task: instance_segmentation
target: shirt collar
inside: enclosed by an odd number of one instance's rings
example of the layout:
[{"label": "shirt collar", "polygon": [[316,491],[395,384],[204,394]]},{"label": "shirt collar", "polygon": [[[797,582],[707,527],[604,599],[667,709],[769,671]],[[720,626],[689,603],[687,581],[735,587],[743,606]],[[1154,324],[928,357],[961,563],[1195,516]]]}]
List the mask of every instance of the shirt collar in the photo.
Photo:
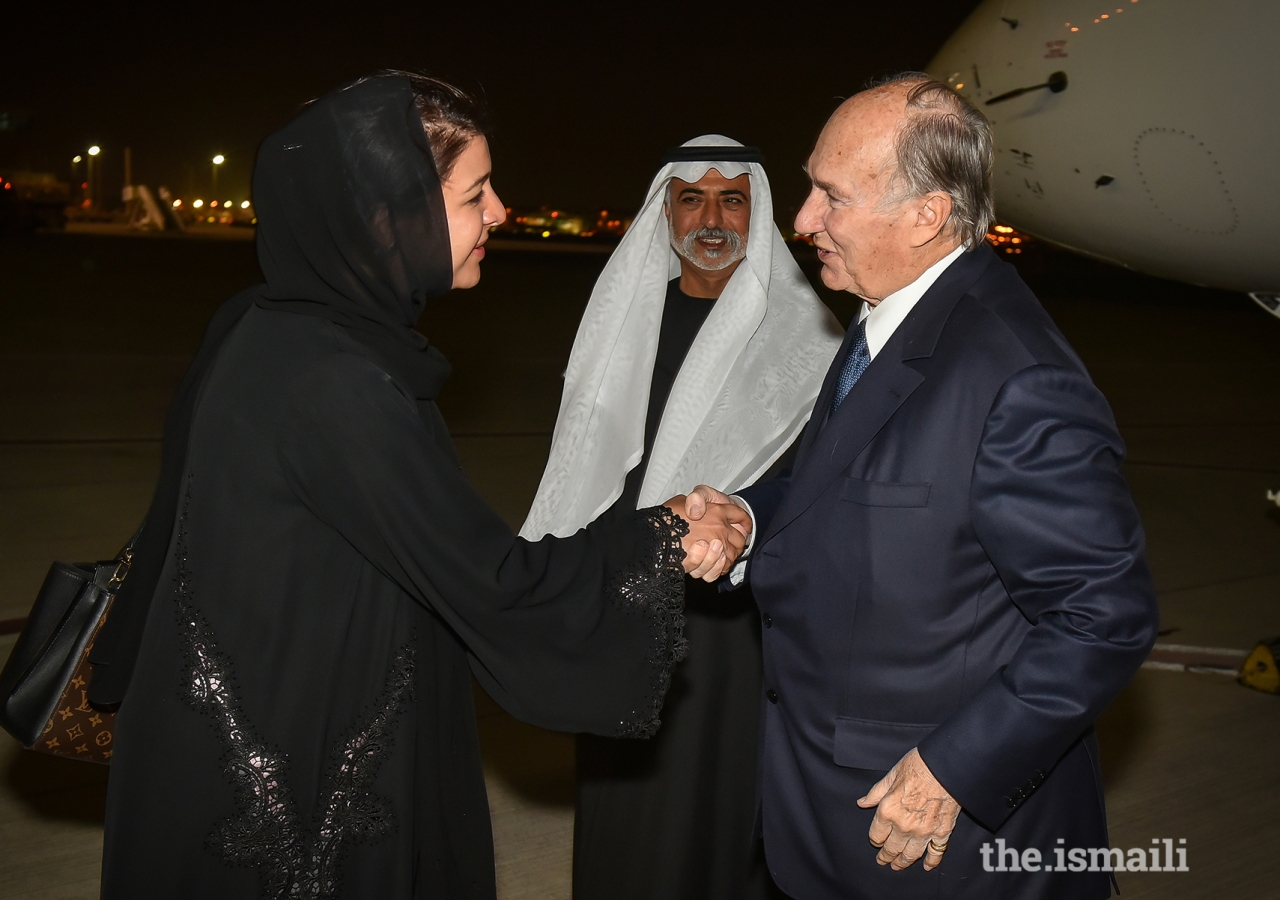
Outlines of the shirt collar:
[{"label": "shirt collar", "polygon": [[873,308],[864,301],[858,322],[866,321],[866,338],[869,356],[873,359],[889,340],[902,322],[917,303],[945,270],[965,251],[964,245],[960,245],[943,258],[932,265],[913,282],[886,297]]}]

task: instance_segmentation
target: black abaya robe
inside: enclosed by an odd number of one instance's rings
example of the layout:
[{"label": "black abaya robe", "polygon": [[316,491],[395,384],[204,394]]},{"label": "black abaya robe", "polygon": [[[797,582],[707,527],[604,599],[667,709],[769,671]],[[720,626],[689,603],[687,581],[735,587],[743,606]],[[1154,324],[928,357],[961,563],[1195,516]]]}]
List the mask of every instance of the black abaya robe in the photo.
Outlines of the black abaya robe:
[{"label": "black abaya robe", "polygon": [[177,496],[167,554],[146,614],[120,619],[145,623],[118,719],[107,806],[102,895],[106,898],[494,898],[491,834],[470,689],[471,674],[511,714],[546,728],[637,736],[652,734],[673,663],[681,657],[682,521],[663,508],[608,515],[568,539],[519,540],[467,484],[433,399],[448,365],[409,329],[424,301],[451,272],[436,179],[406,81],[384,78],[349,87],[319,100],[262,146],[254,182],[265,289],[209,355],[193,389],[188,432],[165,437],[186,443],[177,472]]},{"label": "black abaya robe", "polygon": [[[689,648],[687,659],[676,669],[664,709],[662,729],[653,740],[640,743],[582,734],[577,741],[577,784],[574,850],[574,900],[759,900],[778,896],[752,838],[756,807],[757,747],[763,681],[758,613],[748,587],[725,593],[708,583],[686,577],[686,636]],[[650,452],[673,384],[688,351],[716,300],[684,295],[677,279],[669,282],[648,402],[643,461],[630,471],[614,511],[635,509]],[[790,450],[775,466],[775,470],[790,465]]]}]

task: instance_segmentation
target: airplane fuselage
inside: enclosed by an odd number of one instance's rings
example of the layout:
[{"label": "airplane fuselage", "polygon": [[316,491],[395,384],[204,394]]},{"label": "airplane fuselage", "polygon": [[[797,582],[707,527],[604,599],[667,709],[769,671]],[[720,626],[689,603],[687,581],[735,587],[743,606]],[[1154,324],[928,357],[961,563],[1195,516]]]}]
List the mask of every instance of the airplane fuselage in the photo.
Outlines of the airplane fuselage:
[{"label": "airplane fuselage", "polygon": [[[1215,287],[1252,292],[1280,291],[1280,166],[1277,159],[1280,142],[1280,79],[1274,71],[1275,42],[1280,35],[1280,3],[1270,0],[986,0],[937,54],[927,70],[973,101],[992,121],[996,150],[994,182],[999,217],[1020,229],[1057,244],[1152,274]],[[996,97],[1027,86],[1036,89],[989,104]]]}]

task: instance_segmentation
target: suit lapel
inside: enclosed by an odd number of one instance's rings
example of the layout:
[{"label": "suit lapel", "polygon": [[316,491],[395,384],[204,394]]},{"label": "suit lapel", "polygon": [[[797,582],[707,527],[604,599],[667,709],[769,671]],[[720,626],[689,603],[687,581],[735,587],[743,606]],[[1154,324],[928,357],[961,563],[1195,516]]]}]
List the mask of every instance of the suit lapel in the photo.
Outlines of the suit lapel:
[{"label": "suit lapel", "polygon": [[[762,545],[812,505],[830,484],[864,449],[926,377],[908,361],[931,357],[944,325],[959,300],[997,257],[985,246],[974,252],[962,254],[925,293],[851,390],[836,413],[823,426],[807,434],[799,452],[791,487],[761,540]],[[829,371],[814,412],[815,420],[829,409],[837,377],[852,337],[848,335]]]}]

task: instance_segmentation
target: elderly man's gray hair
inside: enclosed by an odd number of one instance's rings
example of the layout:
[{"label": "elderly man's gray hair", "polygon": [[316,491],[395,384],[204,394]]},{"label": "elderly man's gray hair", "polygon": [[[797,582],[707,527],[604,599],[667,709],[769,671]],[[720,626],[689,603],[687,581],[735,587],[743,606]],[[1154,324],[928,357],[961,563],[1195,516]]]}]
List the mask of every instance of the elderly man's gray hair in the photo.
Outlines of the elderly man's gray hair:
[{"label": "elderly man's gray hair", "polygon": [[952,212],[947,226],[971,251],[980,245],[995,219],[992,187],[993,143],[989,121],[981,112],[947,85],[924,73],[907,72],[883,80],[872,86],[907,85],[906,112],[895,139],[896,168],[879,206],[887,208],[934,191],[946,192],[952,199]]}]

